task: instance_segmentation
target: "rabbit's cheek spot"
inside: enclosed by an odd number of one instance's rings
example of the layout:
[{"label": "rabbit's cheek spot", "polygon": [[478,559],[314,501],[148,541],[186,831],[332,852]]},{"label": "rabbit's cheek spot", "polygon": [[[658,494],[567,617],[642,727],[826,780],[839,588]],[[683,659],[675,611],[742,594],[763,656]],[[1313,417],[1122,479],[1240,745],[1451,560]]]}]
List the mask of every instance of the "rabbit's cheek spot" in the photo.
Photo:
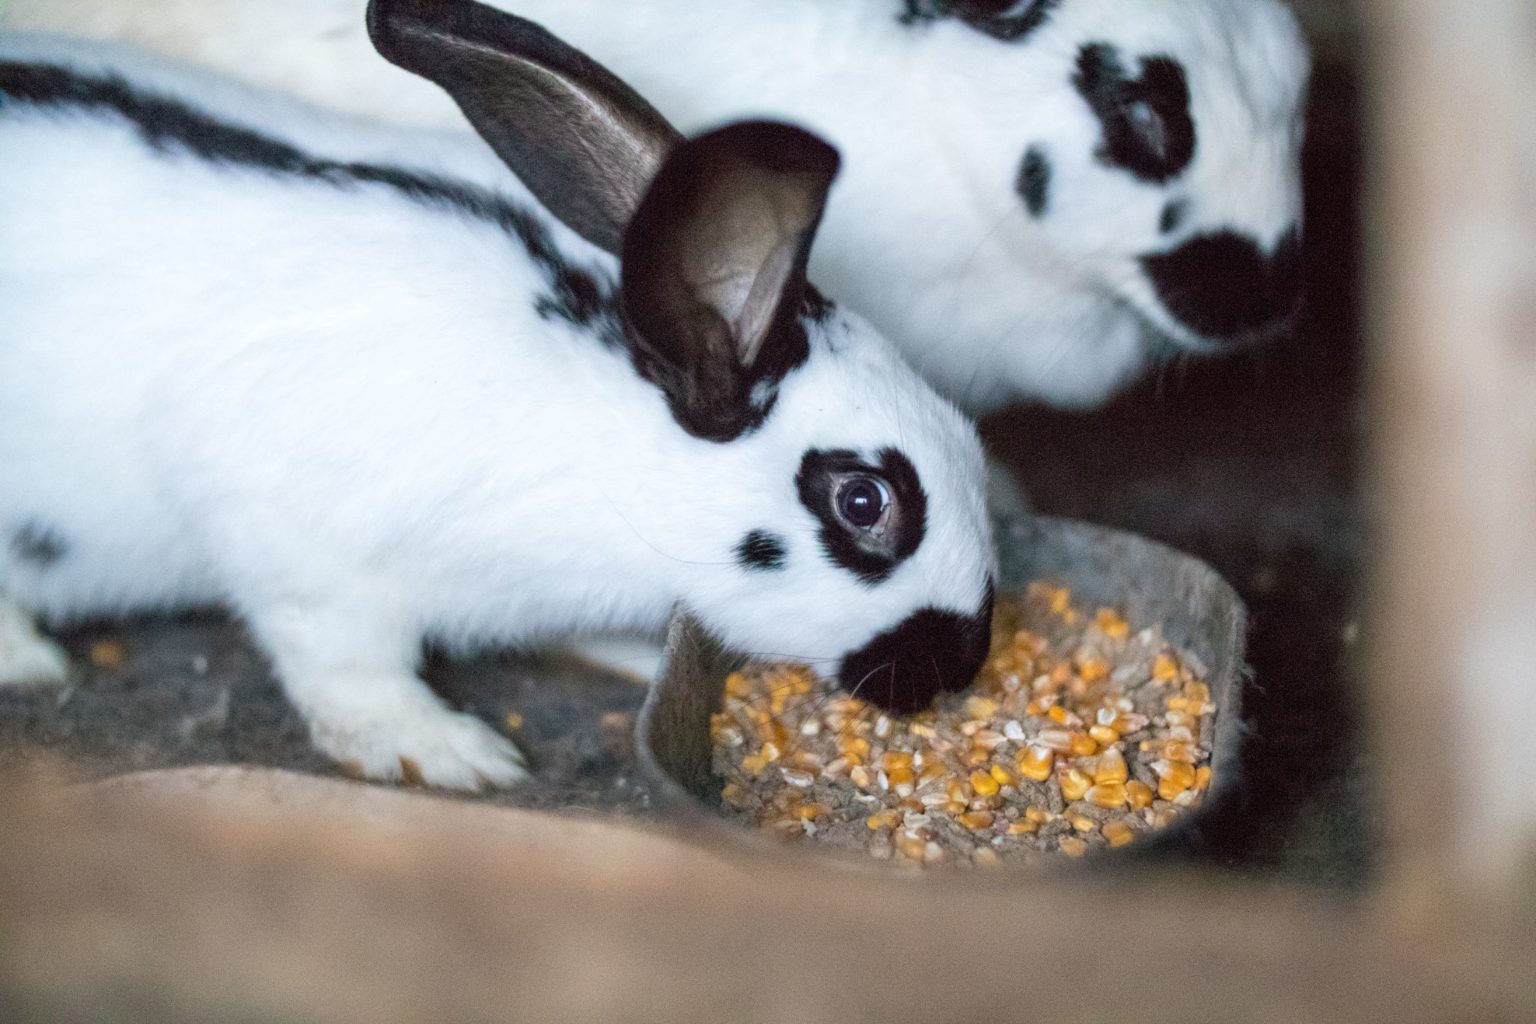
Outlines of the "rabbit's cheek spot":
[{"label": "rabbit's cheek spot", "polygon": [[1161,301],[1171,315],[1201,337],[1219,342],[1234,343],[1267,338],[1281,331],[1296,314],[1300,300],[1300,248],[1295,229],[1286,232],[1273,252],[1265,255],[1252,239],[1229,231],[1197,236],[1167,252],[1143,257],[1142,264]]},{"label": "rabbit's cheek spot", "polygon": [[1160,232],[1164,234],[1172,233],[1182,225],[1187,215],[1188,205],[1184,200],[1172,200],[1164,206],[1160,217],[1159,226]]},{"label": "rabbit's cheek spot", "polygon": [[758,529],[749,532],[735,548],[737,562],[742,568],[752,571],[780,571],[786,566],[787,554],[783,538],[769,531]]},{"label": "rabbit's cheek spot", "polygon": [[1031,146],[1026,152],[1017,178],[1016,189],[1032,216],[1038,218],[1044,214],[1047,208],[1052,169],[1049,158],[1041,147]]},{"label": "rabbit's cheek spot", "polygon": [[58,531],[40,523],[28,521],[15,530],[10,538],[9,549],[17,561],[39,569],[50,568],[65,558],[69,550],[68,544]]},{"label": "rabbit's cheek spot", "polygon": [[1149,183],[1163,183],[1181,173],[1193,159],[1196,143],[1195,127],[1189,109],[1190,95],[1183,65],[1168,56],[1151,56],[1140,59],[1140,75],[1132,78],[1119,49],[1105,42],[1086,43],[1079,51],[1073,83],[1100,123],[1103,138],[1095,155],[1102,164],[1124,170]]}]

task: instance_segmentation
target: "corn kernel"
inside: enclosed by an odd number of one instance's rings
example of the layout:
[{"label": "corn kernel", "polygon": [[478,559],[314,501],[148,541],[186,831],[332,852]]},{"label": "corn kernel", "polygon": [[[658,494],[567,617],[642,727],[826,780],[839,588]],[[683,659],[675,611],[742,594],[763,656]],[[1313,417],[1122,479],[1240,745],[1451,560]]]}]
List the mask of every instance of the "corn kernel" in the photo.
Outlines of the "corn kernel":
[{"label": "corn kernel", "polygon": [[969,785],[962,778],[953,778],[946,785],[946,794],[951,801],[958,801],[963,803],[969,800],[971,793]]},{"label": "corn kernel", "polygon": [[990,750],[983,748],[970,748],[961,758],[962,764],[969,768],[977,768],[987,764],[991,759],[992,754]]},{"label": "corn kernel", "polygon": [[1091,818],[1084,815],[1073,815],[1067,819],[1074,831],[1081,833],[1089,833],[1095,831],[1098,827],[1096,822]]},{"label": "corn kernel", "polygon": [[992,777],[989,773],[980,771],[973,771],[969,777],[970,784],[975,793],[984,796],[990,796],[997,793],[1000,787],[998,781]]},{"label": "corn kernel", "polygon": [[1128,769],[1126,761],[1118,748],[1110,747],[1100,755],[1093,777],[1096,783],[1124,783],[1128,778]]},{"label": "corn kernel", "polygon": [[1050,589],[1048,598],[1050,610],[1053,614],[1062,615],[1070,610],[1071,593],[1069,588],[1059,587]]},{"label": "corn kernel", "polygon": [[1198,759],[1195,752],[1190,744],[1184,741],[1170,740],[1164,744],[1162,753],[1164,758],[1168,760],[1192,764]]},{"label": "corn kernel", "polygon": [[1074,756],[1081,757],[1091,756],[1098,751],[1098,745],[1087,733],[1072,733],[1070,737],[1070,751]]},{"label": "corn kernel", "polygon": [[1033,822],[1037,825],[1042,825],[1050,821],[1052,817],[1051,813],[1044,808],[1036,807],[1030,807],[1024,812],[1026,820]]},{"label": "corn kernel", "polygon": [[1060,786],[1064,798],[1069,801],[1081,800],[1092,784],[1091,779],[1079,769],[1072,767],[1058,773]]},{"label": "corn kernel", "polygon": [[[862,765],[856,765],[850,771],[850,780],[863,791],[872,791],[876,786],[878,779],[877,775],[866,766]],[[745,759],[743,765],[745,766]]]},{"label": "corn kernel", "polygon": [[1039,732],[1034,741],[1041,746],[1057,753],[1071,753],[1073,746],[1072,733],[1066,730],[1054,729],[1046,729]]},{"label": "corn kernel", "polygon": [[990,828],[995,818],[994,812],[987,810],[975,810],[958,815],[956,819],[962,826],[972,830],[979,830]]},{"label": "corn kernel", "polygon": [[999,704],[995,701],[988,698],[973,694],[964,700],[964,712],[970,719],[977,720],[986,719],[995,715],[999,708]]},{"label": "corn kernel", "polygon": [[1086,842],[1079,838],[1072,836],[1067,836],[1059,840],[1059,848],[1062,853],[1072,857],[1082,857],[1086,852],[1088,847]]},{"label": "corn kernel", "polygon": [[1101,831],[1110,847],[1119,847],[1131,842],[1134,838],[1134,831],[1122,821],[1113,821],[1105,824]]},{"label": "corn kernel", "polygon": [[1086,799],[1097,806],[1109,809],[1119,808],[1125,804],[1128,796],[1126,785],[1120,782],[1106,782],[1096,784],[1088,789],[1085,795]]},{"label": "corn kernel", "polygon": [[897,769],[911,770],[913,766],[913,756],[910,752],[902,751],[888,751],[881,756],[880,762],[881,768],[889,773]]},{"label": "corn kernel", "polygon": [[813,820],[817,818],[824,818],[830,813],[830,809],[824,805],[819,803],[807,803],[800,806],[797,810],[797,816],[803,820]]},{"label": "corn kernel", "polygon": [[1102,725],[1094,725],[1088,729],[1088,734],[1098,745],[1107,746],[1119,741],[1120,735],[1114,728]]},{"label": "corn kernel", "polygon": [[1012,836],[1030,834],[1037,832],[1039,828],[1039,823],[1029,820],[1017,820],[1010,823],[1006,830],[1006,834]]},{"label": "corn kernel", "polygon": [[1016,762],[1019,773],[1023,776],[1038,782],[1045,782],[1051,777],[1055,755],[1050,749],[1037,745],[1031,745],[1019,753]]},{"label": "corn kernel", "polygon": [[1085,682],[1092,683],[1105,679],[1109,674],[1109,667],[1107,662],[1097,657],[1088,657],[1079,661],[1077,667],[1078,673]]},{"label": "corn kernel", "polygon": [[912,860],[922,861],[926,852],[928,841],[924,836],[917,832],[905,829],[896,833],[895,842],[898,851],[905,857]]},{"label": "corn kernel", "polygon": [[1151,787],[1139,780],[1132,780],[1126,783],[1127,803],[1134,810],[1141,810],[1152,805],[1154,793]]},{"label": "corn kernel", "polygon": [[1168,681],[1176,677],[1178,673],[1177,663],[1168,654],[1159,654],[1154,660],[1152,668],[1152,679],[1159,681]]},{"label": "corn kernel", "polygon": [[750,775],[755,776],[762,773],[767,764],[767,759],[760,754],[751,754],[744,756],[741,760],[741,768]]},{"label": "corn kernel", "polygon": [[1193,788],[1198,791],[1202,792],[1209,788],[1212,775],[1212,770],[1208,765],[1204,765],[1197,768]]},{"label": "corn kernel", "polygon": [[890,809],[883,809],[866,818],[866,825],[871,830],[894,827],[901,822],[902,818],[900,812]]},{"label": "corn kernel", "polygon": [[994,764],[989,768],[989,773],[996,782],[1002,787],[1013,786],[1017,784],[1018,778],[1014,773],[1004,766]]}]

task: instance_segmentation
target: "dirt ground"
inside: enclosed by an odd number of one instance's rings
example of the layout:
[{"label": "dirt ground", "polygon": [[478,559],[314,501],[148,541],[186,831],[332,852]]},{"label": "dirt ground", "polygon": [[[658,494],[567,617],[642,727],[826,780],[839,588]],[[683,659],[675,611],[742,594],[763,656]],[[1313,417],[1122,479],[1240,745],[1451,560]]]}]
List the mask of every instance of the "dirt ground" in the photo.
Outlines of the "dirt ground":
[{"label": "dirt ground", "polygon": [[[1307,268],[1310,308],[1295,340],[1220,360],[1174,363],[1108,409],[1082,416],[1019,409],[984,424],[990,446],[1016,469],[1038,509],[1143,533],[1209,560],[1250,604],[1253,681],[1245,700],[1251,735],[1246,748],[1244,785],[1237,799],[1208,811],[1205,826],[1174,853],[1241,872],[1274,874],[1354,889],[1370,878],[1372,830],[1369,759],[1361,752],[1351,666],[1361,639],[1357,612],[1370,533],[1361,484],[1358,168],[1354,82],[1332,71],[1315,82],[1308,155]],[[332,769],[308,747],[302,728],[238,626],[216,615],[180,619],[89,624],[62,635],[81,668],[77,684],[62,690],[0,692],[0,762],[36,746],[71,755],[89,776],[173,765],[244,762],[322,773]],[[433,659],[428,677],[449,700],[500,723],[513,711],[524,717],[514,735],[534,764],[535,780],[524,788],[479,799],[517,805],[586,807],[605,812],[646,813],[649,799],[636,775],[629,728],[644,694],[631,682],[558,662],[500,653],[464,663]],[[91,667],[89,649],[101,639],[122,644],[120,666]]]}]

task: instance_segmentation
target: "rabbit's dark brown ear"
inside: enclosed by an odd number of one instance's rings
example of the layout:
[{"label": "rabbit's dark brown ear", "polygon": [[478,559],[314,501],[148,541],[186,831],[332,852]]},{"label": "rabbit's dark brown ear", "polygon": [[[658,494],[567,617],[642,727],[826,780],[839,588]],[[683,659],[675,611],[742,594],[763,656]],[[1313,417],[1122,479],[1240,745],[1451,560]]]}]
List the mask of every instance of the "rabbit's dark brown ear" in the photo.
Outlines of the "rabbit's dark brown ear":
[{"label": "rabbit's dark brown ear", "polygon": [[679,140],[678,134],[652,106],[610,72],[534,23],[469,0],[370,0],[367,16],[368,33],[381,56],[439,85],[453,97],[475,129],[551,213],[588,240],[617,254],[626,225],[665,155]]},{"label": "rabbit's dark brown ear", "polygon": [[779,380],[808,356],[808,343],[800,315],[806,295],[805,265],[839,159],[835,149],[814,135],[786,124],[759,121],[736,124],[705,134],[675,148],[652,183],[626,233],[621,260],[621,288],[628,338],[641,371],[664,391],[675,418],[690,433],[710,440],[727,441],[759,424],[772,406]]}]

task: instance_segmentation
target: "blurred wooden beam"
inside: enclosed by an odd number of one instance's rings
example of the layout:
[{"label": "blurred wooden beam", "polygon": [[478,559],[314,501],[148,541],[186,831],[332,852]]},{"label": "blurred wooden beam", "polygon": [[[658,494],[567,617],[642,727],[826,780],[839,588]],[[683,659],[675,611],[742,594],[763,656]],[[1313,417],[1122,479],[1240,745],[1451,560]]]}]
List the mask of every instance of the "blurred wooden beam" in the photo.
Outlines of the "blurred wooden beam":
[{"label": "blurred wooden beam", "polygon": [[1377,512],[1383,552],[1374,619],[1374,698],[1383,763],[1380,791],[1389,803],[1394,904],[1428,931],[1447,909],[1478,893],[1504,910],[1536,880],[1536,531],[1536,6],[1528,0],[1374,0],[1365,6],[1374,88],[1372,207],[1368,256],[1373,269],[1374,371],[1377,424]]},{"label": "blurred wooden beam", "polygon": [[1394,950],[1363,915],[1308,894],[1160,874],[913,875],[843,869],[782,846],[725,855],[638,823],[494,809],[380,788],[251,769],[209,767],[86,790],[71,800],[19,798],[13,785],[0,792],[0,1016],[10,1024],[108,1020],[180,1024],[213,1020],[375,1023],[392,1020],[927,1022],[936,1019],[1220,1020],[1229,1023],[1343,1019],[1339,1007],[1369,1007],[1372,1019],[1412,1019],[1431,996],[1425,972]]}]

